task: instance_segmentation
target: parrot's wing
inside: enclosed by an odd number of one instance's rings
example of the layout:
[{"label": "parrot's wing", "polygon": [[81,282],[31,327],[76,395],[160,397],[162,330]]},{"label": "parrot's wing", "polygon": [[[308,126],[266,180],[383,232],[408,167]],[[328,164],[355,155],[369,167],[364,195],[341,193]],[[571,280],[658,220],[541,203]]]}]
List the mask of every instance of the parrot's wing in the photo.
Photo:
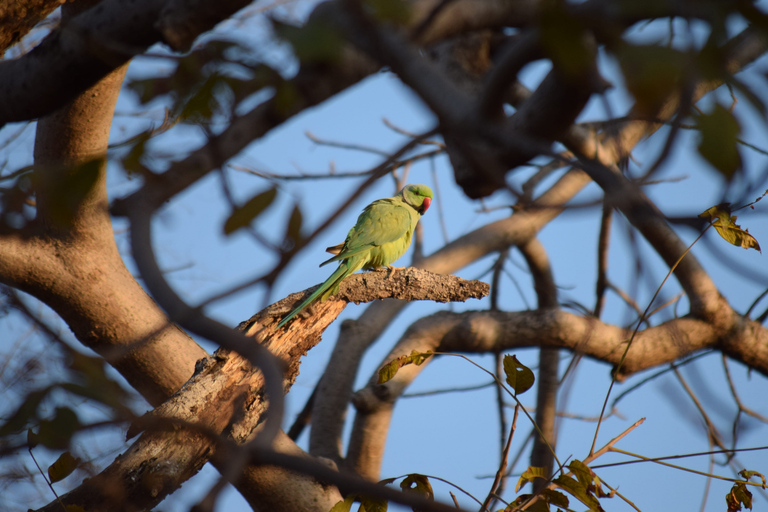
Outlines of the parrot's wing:
[{"label": "parrot's wing", "polygon": [[413,229],[411,214],[408,210],[409,206],[389,200],[379,200],[369,205],[360,215],[356,224],[349,232],[343,248],[337,255],[322,263],[321,266],[328,263],[345,259],[370,249],[373,246],[380,246],[400,239]]}]

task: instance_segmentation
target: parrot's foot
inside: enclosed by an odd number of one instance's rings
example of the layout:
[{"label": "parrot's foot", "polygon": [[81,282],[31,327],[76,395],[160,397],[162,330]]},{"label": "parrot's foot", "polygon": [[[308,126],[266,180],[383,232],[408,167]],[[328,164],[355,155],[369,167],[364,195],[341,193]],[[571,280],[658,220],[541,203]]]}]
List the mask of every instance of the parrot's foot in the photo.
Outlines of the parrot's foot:
[{"label": "parrot's foot", "polygon": [[388,279],[392,278],[397,270],[402,270],[406,268],[407,267],[396,267],[388,265],[386,268],[389,270],[389,275],[388,273],[387,279]]}]

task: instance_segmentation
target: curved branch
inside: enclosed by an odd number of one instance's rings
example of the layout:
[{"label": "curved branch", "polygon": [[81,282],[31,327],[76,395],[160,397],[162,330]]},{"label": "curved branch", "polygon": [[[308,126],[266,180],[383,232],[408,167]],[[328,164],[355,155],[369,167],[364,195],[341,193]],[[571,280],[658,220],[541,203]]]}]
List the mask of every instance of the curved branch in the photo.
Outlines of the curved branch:
[{"label": "curved branch", "polygon": [[[0,234],[0,281],[30,294],[45,303],[60,315],[81,342],[104,357],[152,404],[160,404],[190,377],[196,360],[207,355],[190,337],[172,324],[126,268],[116,246],[107,204],[105,157],[114,107],[126,69],[123,65],[61,109],[38,122],[35,146],[35,184],[37,196],[37,219],[24,229]],[[87,165],[94,171],[90,185],[83,193],[73,194],[79,175]]]},{"label": "curved branch", "polygon": [[[593,318],[579,316],[556,309],[515,312],[482,311],[457,313],[441,312],[419,320],[410,326],[383,362],[418,351],[481,353],[495,353],[516,348],[543,347],[567,349],[615,366],[619,363],[632,330],[606,324]],[[671,363],[695,352],[707,349],[718,350],[768,376],[768,329],[755,322],[744,319],[738,328],[724,336],[718,336],[717,330],[703,321],[690,318],[680,318],[638,332],[621,368],[620,380],[640,371]],[[353,402],[357,410],[350,446],[350,457],[364,475],[377,475],[394,404],[404,391],[434,358],[430,358],[423,365],[409,365],[401,368],[393,378],[384,384],[377,384],[375,374],[366,387],[355,393]]]},{"label": "curved branch", "polygon": [[[456,314],[449,313],[433,315],[430,320],[441,327],[440,349],[446,351],[485,352],[540,345],[550,347],[565,348],[614,365],[618,364],[632,330],[623,328],[558,310],[526,312],[480,312]],[[730,332],[723,334],[715,327],[705,321],[689,317],[682,317],[639,331],[631,346],[618,378],[623,379],[635,373],[677,360],[699,350],[718,349],[768,376],[768,330],[755,322],[744,319]],[[735,348],[738,343],[750,348]]]}]

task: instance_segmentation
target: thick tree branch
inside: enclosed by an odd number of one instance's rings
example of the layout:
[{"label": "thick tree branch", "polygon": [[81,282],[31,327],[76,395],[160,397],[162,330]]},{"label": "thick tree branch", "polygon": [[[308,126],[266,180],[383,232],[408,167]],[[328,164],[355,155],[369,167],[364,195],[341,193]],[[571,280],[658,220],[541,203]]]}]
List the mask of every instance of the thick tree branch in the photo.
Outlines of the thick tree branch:
[{"label": "thick tree branch", "polygon": [[0,8],[0,54],[4,53],[8,48],[17,43],[36,25],[61,5],[59,0],[5,0]]},{"label": "thick tree branch", "polygon": [[[440,349],[445,351],[484,352],[510,349],[536,345],[536,339],[541,340],[539,346],[566,348],[613,365],[617,365],[633,330],[603,323],[593,318],[583,317],[557,310],[513,313],[483,312],[457,314],[447,313],[442,318],[437,314],[431,317],[441,333]],[[708,322],[684,316],[638,332],[620,370],[619,380],[638,372],[671,362],[703,349],[718,349],[768,376],[768,330],[755,322],[744,319],[728,333],[722,333]],[[735,348],[740,342],[749,348]],[[425,322],[425,328],[429,328],[429,323]]]},{"label": "thick tree branch", "polygon": [[[490,311],[453,313],[443,312],[421,319],[409,327],[390,354],[385,357],[383,363],[415,351],[490,353],[529,347],[562,348],[617,366],[633,330],[610,325],[593,318],[579,316],[556,309],[543,310],[515,312]],[[744,319],[738,328],[724,336],[719,336],[717,330],[701,320],[680,318],[638,332],[621,367],[620,380],[640,371],[671,363],[698,351],[709,349],[718,350],[768,376],[768,329],[755,322]],[[392,379],[379,385],[374,374],[366,387],[356,393],[353,402],[357,410],[350,446],[350,456],[364,475],[377,476],[394,405],[403,392],[434,358],[419,366],[411,365],[401,368]]]},{"label": "thick tree branch", "polygon": [[[316,303],[309,308],[308,314],[300,314],[298,318],[310,316],[307,320],[316,321],[313,317],[326,316],[326,311],[333,315],[333,320],[348,302],[360,303],[386,299],[397,299],[405,301],[426,300],[443,303],[448,302],[465,301],[471,298],[478,299],[489,295],[490,287],[487,283],[474,280],[468,281],[452,275],[437,274],[417,268],[410,267],[392,272],[387,269],[371,272],[358,273],[346,278],[340,285],[339,292],[324,303]],[[278,321],[307,297],[318,287],[313,287],[302,292],[293,294],[278,303],[287,306],[284,311],[278,311]],[[301,322],[292,321],[290,325],[298,325],[301,332],[306,332],[306,325]],[[339,309],[333,302],[342,303]]]},{"label": "thick tree branch", "polygon": [[[686,251],[687,246],[672,229],[664,217],[645,195],[637,184],[630,182],[613,163],[618,162],[629,154],[628,148],[632,147],[644,136],[657,130],[661,125],[657,120],[667,120],[672,118],[680,107],[680,94],[672,94],[659,110],[653,121],[647,121],[641,116],[623,126],[618,136],[608,133],[602,135],[603,143],[599,146],[609,151],[606,156],[584,145],[584,136],[572,129],[563,142],[580,157],[584,169],[605,192],[608,205],[621,210],[671,268]],[[691,304],[691,312],[721,326],[722,330],[728,330],[734,320],[729,307],[710,278],[693,255],[688,253],[677,265],[674,271]],[[759,30],[749,27],[722,47],[723,67],[730,72],[738,71],[768,50],[768,41]],[[722,82],[714,80],[697,83],[691,94],[691,102],[696,102],[709,92],[720,86]],[[612,139],[616,142],[608,143]]]},{"label": "thick tree branch", "polygon": [[[53,111],[127,62],[133,57],[143,53],[154,43],[165,42],[178,51],[186,51],[194,38],[249,4],[250,0],[186,0],[169,4],[164,0],[136,0],[127,4],[121,0],[103,0],[97,5],[56,28],[39,46],[19,59],[0,63],[0,95],[5,99],[0,105],[0,124],[37,118]],[[179,16],[179,3],[187,9],[185,17]]]},{"label": "thick tree branch", "polygon": [[[556,61],[553,69],[529,99],[509,119],[503,120],[500,97],[497,93],[503,86],[498,84],[491,89],[492,98],[474,98],[463,91],[436,66],[394,32],[388,31],[375,24],[352,2],[347,2],[348,12],[341,8],[326,17],[330,23],[335,21],[350,42],[382,64],[390,66],[403,82],[413,89],[439,119],[442,133],[458,144],[457,149],[473,171],[474,179],[460,182],[466,194],[473,198],[485,196],[504,186],[504,177],[508,171],[526,162],[547,148],[550,143],[562,136],[575,120],[593,92],[597,91],[600,85],[594,61],[585,64],[578,72],[564,72]],[[539,53],[530,48],[534,43],[520,45],[521,62],[512,54],[506,60],[515,62],[511,69],[517,69]],[[501,129],[505,143],[501,146],[487,145],[495,139],[485,136]],[[490,121],[488,115],[491,105],[496,105],[498,111]],[[589,47],[596,51],[594,42],[585,36]],[[502,74],[511,84],[513,77]]]},{"label": "thick tree branch", "polygon": [[[126,269],[115,243],[107,205],[105,158],[113,110],[126,68],[120,67],[59,111],[39,121],[35,146],[35,176],[37,219],[25,229],[0,235],[0,280],[34,296],[55,310],[66,322],[80,341],[104,357],[151,403],[160,404],[192,375],[195,360],[207,355],[198,345],[176,327],[169,324],[167,318]],[[77,186],[83,180],[89,187]]]},{"label": "thick tree branch", "polygon": [[[240,444],[250,443],[262,428],[268,404],[264,397],[264,381],[261,371],[255,370],[248,359],[235,352],[221,349],[214,356],[199,361],[194,376],[174,396],[140,420],[128,433],[129,438],[147,429],[130,448],[99,475],[61,498],[67,504],[78,504],[90,511],[114,510],[115,504],[131,498],[123,510],[140,510],[153,507],[195,473],[210,459],[215,458],[220,434]],[[383,297],[443,301],[482,297],[488,293],[488,285],[475,281],[465,281],[453,276],[438,275],[412,268],[388,276],[385,272],[357,274],[344,281],[338,294],[320,305],[309,318],[300,318],[294,321],[303,324],[300,330],[290,328],[275,330],[275,326],[285,313],[310,290],[290,296],[266,308],[239,326],[240,330],[280,359],[284,366],[283,388],[287,393],[299,373],[300,358],[320,341],[322,333],[349,301],[372,301]],[[296,505],[296,501],[283,502],[280,510],[328,510],[340,497],[311,479],[302,478],[301,483],[319,493],[304,495],[314,506],[294,509],[285,507]],[[248,496],[251,504],[262,509],[267,505],[275,508],[274,494],[251,492]],[[284,451],[298,453],[293,443],[281,434],[278,440]],[[226,467],[226,461],[218,460],[217,467],[223,471]],[[161,454],[163,463],[155,464],[151,461]],[[279,479],[273,470],[270,480]],[[264,472],[249,468],[249,472]]]},{"label": "thick tree branch", "polygon": [[[235,122],[231,130],[226,131],[208,146],[195,153],[182,164],[172,166],[172,170],[185,171],[158,178],[158,198],[162,196],[169,197],[197,179],[213,168],[219,167],[224,161],[241,150],[251,141],[254,133],[258,135],[265,133],[291,116],[347,87],[376,67],[355,55],[351,59],[357,65],[348,67],[340,66],[329,73],[327,68],[321,69],[303,68],[301,78],[294,81],[302,93],[302,98],[286,112],[275,109],[269,103]],[[2,279],[14,284],[29,285],[36,280],[40,283],[37,289],[38,296],[45,298],[61,296],[69,284],[79,286],[76,291],[73,285],[67,300],[77,301],[80,291],[98,297],[98,289],[111,279],[111,275],[100,275],[99,271],[104,269],[103,261],[94,258],[94,264],[86,267],[72,267],[65,251],[61,251],[63,237],[36,237],[30,240],[27,235],[11,235],[4,238],[5,249],[0,249],[0,263],[10,262],[14,265],[12,273]],[[55,61],[60,60],[75,64],[74,70],[86,60],[91,62],[91,67],[99,73],[106,72],[127,56],[138,50],[145,40],[133,47],[129,40],[107,39],[103,38],[101,32],[96,38],[98,45],[82,45],[82,37],[90,37],[94,34],[77,29],[78,24],[63,29],[52,40],[58,38],[62,41],[58,48],[45,50],[34,58],[26,59],[27,67],[3,67],[6,63],[0,64],[0,92],[4,84],[11,82],[23,74],[14,73],[12,69],[29,71],[38,74],[30,84],[40,88],[60,87],[60,81],[45,79],[47,72],[59,73],[62,69]],[[759,363],[764,360],[765,344],[765,335],[752,326],[757,334],[746,340],[741,331],[747,328],[742,325],[743,319],[731,314],[727,305],[717,300],[710,288],[703,285],[696,287],[696,273],[688,272],[681,279],[690,295],[693,311],[711,322],[718,322],[719,328],[715,335],[720,341],[723,350],[736,358],[751,358]],[[161,339],[166,335],[171,339],[177,339],[184,362],[170,361],[168,367],[181,372],[165,381],[158,382],[151,376],[145,384],[145,392],[151,395],[151,400],[156,403],[178,386],[179,375],[188,370],[188,358],[197,350],[184,335],[170,326],[162,313],[151,316],[148,324],[150,328],[143,334],[136,334],[125,347],[123,341],[115,344],[123,348],[145,348],[143,344],[149,340]],[[141,27],[141,31],[132,29],[137,32],[147,31],[155,34],[146,39],[164,37],[178,45],[185,45],[192,41],[202,26],[186,20],[180,22],[170,21],[178,19],[174,13],[174,6],[182,5],[175,12],[184,12],[185,7],[192,4],[182,0],[178,0],[160,14],[163,35],[149,23]],[[130,322],[135,325],[137,319],[144,320],[144,316],[138,316],[140,309],[126,309],[114,318],[94,317],[82,316],[85,320],[98,329],[93,331],[94,338],[110,340],[110,329],[122,325],[121,321]],[[194,4],[199,7],[188,11],[193,17],[197,14],[208,20],[218,20],[222,18],[221,13],[214,4],[221,4],[223,10],[232,9],[237,2],[212,2],[203,0]],[[376,330],[377,326],[385,325],[402,306],[387,300],[390,306],[372,307],[373,311],[383,311],[383,315],[376,322],[364,327]],[[33,268],[22,269],[22,263],[30,260],[39,250],[43,250],[48,254],[65,255],[60,260],[37,262]],[[375,338],[375,334],[366,333],[361,329],[357,333],[363,340],[351,354],[353,358],[359,356],[368,344]],[[145,297],[126,295],[126,301],[137,299],[131,305],[139,304],[149,309],[158,309]],[[435,27],[444,25],[440,14],[420,32],[419,37],[424,37]],[[656,249],[674,259],[674,253],[680,254],[679,244],[670,244],[666,247]],[[89,201],[85,203],[96,205],[101,211],[101,215],[106,217],[106,199],[97,195],[94,202]],[[19,96],[16,101],[7,102],[7,107],[16,112],[28,109],[28,105],[23,105]],[[65,90],[68,94],[93,78],[75,73],[74,79],[86,81]],[[46,201],[41,202],[41,220],[55,220],[55,215],[46,215]],[[625,139],[615,146],[622,148],[618,152],[624,157],[626,148],[631,148],[635,143],[622,143],[630,139]],[[475,21],[469,21],[465,24],[455,23],[450,30],[464,30]],[[340,396],[345,406],[348,395],[346,387],[342,380]],[[168,343],[160,354],[166,358],[177,352],[167,349],[173,345]],[[483,247],[503,245],[503,241],[482,241]],[[524,233],[522,231],[516,234],[518,240],[525,240],[532,236],[530,232]],[[653,225],[645,236],[656,236],[661,230]],[[634,133],[645,136],[652,130],[648,127],[640,126],[640,130]],[[618,159],[598,157],[606,166],[615,163]],[[585,155],[591,157],[604,150],[606,145],[597,147],[596,153],[581,151]],[[50,109],[59,99],[42,104],[42,110]],[[115,35],[120,36],[118,28],[107,23],[105,30],[114,30]],[[132,10],[122,11],[120,15],[128,19],[134,14]],[[90,47],[99,48],[99,55],[88,54]],[[45,58],[54,61],[47,67],[40,59],[41,55]],[[136,4],[147,5],[161,3],[142,0]],[[65,272],[71,272],[59,283],[54,282]],[[719,306],[725,306],[725,314],[716,315]],[[43,92],[42,98],[55,98],[54,94]],[[5,107],[0,106],[0,119],[7,112]],[[498,2],[483,2],[484,6],[498,5]],[[619,139],[611,134],[606,141],[615,141]],[[357,359],[351,366],[352,373],[356,371]],[[107,0],[104,4],[113,6],[117,3]],[[454,4],[458,6],[467,2],[457,0]],[[467,253],[482,253],[471,248]],[[310,322],[317,314],[303,320]],[[136,375],[141,375],[141,368],[137,368]],[[83,281],[90,283],[85,290]],[[83,309],[94,305],[82,304]],[[114,360],[115,353],[110,353],[109,357]],[[331,437],[330,442],[337,442],[336,438]],[[176,182],[172,181],[179,177],[183,180]],[[115,323],[108,323],[104,320],[114,320]],[[520,2],[529,6],[532,2]],[[326,313],[320,313],[319,317],[325,317]],[[448,266],[458,264],[451,261]],[[102,313],[97,307],[94,312]],[[601,4],[593,1],[587,4]],[[606,154],[614,149],[612,145]],[[41,188],[42,197],[46,192]],[[105,274],[109,274],[113,269],[109,269]],[[511,5],[519,2],[506,2]],[[520,148],[514,147],[512,153]],[[628,134],[629,130],[625,130],[624,135]],[[66,32],[74,28],[74,32]],[[350,60],[342,60],[346,64]],[[151,338],[159,332],[159,336]]]}]

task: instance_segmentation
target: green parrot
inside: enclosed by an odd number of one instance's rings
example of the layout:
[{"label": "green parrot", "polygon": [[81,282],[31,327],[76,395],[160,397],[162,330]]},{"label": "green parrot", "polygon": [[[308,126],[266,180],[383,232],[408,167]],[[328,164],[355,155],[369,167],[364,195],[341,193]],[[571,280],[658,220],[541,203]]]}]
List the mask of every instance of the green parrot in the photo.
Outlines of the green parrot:
[{"label": "green parrot", "polygon": [[355,225],[349,232],[344,243],[326,249],[326,251],[336,255],[319,265],[322,266],[339,260],[339,265],[335,272],[314,292],[296,308],[280,321],[277,328],[281,327],[316,300],[324,301],[330,296],[336,293],[342,280],[360,269],[373,270],[383,267],[394,268],[390,265],[401,257],[410,246],[413,232],[420,218],[429,208],[433,195],[432,191],[427,185],[407,185],[394,197],[376,200],[367,206],[360,215]]}]

